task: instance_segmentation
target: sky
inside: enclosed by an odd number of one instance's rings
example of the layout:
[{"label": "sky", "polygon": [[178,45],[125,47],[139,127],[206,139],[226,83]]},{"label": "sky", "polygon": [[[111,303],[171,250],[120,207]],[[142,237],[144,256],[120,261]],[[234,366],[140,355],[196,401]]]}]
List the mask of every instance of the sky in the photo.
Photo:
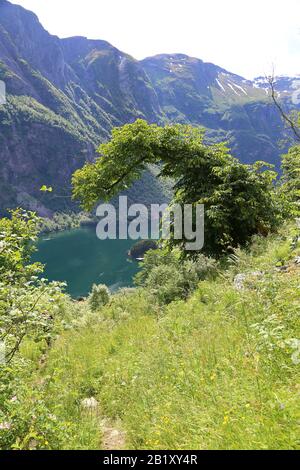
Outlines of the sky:
[{"label": "sky", "polygon": [[82,35],[92,39],[103,39],[138,59],[161,53],[183,53],[223,67],[231,72],[236,73],[250,79],[256,76],[269,75],[274,65],[275,74],[294,75],[300,74],[300,0],[271,0],[120,0],[10,0],[35,12],[43,25],[50,33],[63,37]]}]

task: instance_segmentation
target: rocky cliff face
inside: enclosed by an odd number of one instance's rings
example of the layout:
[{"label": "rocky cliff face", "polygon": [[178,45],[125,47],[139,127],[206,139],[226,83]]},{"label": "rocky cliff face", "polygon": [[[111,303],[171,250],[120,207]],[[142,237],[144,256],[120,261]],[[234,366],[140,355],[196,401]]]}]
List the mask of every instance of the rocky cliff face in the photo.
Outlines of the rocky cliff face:
[{"label": "rocky cliff face", "polygon": [[[267,98],[266,90],[261,84],[249,82],[218,67],[183,55],[162,55],[138,61],[104,41],[77,37],[63,39],[50,35],[42,26],[35,15],[19,6],[0,0],[0,80],[5,80],[7,91],[7,105],[0,105],[0,213],[8,207],[20,205],[34,209],[43,215],[48,215],[55,210],[64,210],[74,207],[70,198],[70,180],[72,173],[86,161],[94,159],[96,146],[109,137],[112,127],[143,118],[151,122],[186,122],[207,127],[209,138],[228,141],[236,155],[244,161],[265,160],[279,164],[279,150],[277,145],[282,129],[280,118]],[[162,188],[150,172],[130,193],[132,200],[144,201],[148,192],[155,199],[165,200]],[[41,194],[41,185],[53,186],[53,193]]]},{"label": "rocky cliff face", "polygon": [[[93,41],[80,37],[61,40],[45,31],[34,14],[4,0],[0,0],[0,79],[5,81],[8,95],[6,105],[0,107],[0,210],[20,205],[38,210],[42,215],[49,215],[51,211],[73,207],[70,198],[70,181],[72,173],[86,161],[94,158],[95,150],[100,142],[108,138],[112,127],[143,118],[153,122],[160,119],[161,112],[156,94],[142,66],[135,60],[104,41]],[[53,193],[43,195],[39,190],[43,184],[53,187]],[[147,182],[152,188],[153,178],[148,175]]]},{"label": "rocky cliff face", "polygon": [[215,139],[222,139],[227,141],[235,155],[245,162],[252,162],[256,160],[265,160],[279,166],[279,151],[277,143],[282,131],[282,123],[277,111],[268,96],[268,92],[265,88],[265,82],[261,81],[259,86],[255,83],[238,76],[212,64],[180,54],[173,55],[161,55],[145,59],[141,62],[149,76],[157,93],[162,110],[169,120],[177,122],[186,122],[196,125],[200,124],[206,127],[209,136]]}]

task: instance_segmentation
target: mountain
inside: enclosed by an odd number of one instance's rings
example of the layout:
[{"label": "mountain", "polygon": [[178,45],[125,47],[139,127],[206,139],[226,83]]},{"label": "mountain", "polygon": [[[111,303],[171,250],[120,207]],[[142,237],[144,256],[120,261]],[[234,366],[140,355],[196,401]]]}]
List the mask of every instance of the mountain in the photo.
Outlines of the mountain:
[{"label": "mountain", "polygon": [[[0,0],[0,79],[5,81],[8,95],[6,105],[0,107],[0,206],[2,210],[10,206],[20,205],[37,210],[43,215],[49,215],[51,210],[66,209],[72,207],[70,200],[70,179],[73,172],[87,160],[91,160],[95,154],[95,149],[103,140],[108,139],[111,128],[141,117],[154,122],[161,113],[157,97],[145,72],[139,62],[103,41],[91,41],[85,38],[73,38],[62,40],[46,32],[35,15],[19,6]],[[161,192],[160,184],[154,178],[148,176],[144,182],[149,190]],[[39,191],[43,184],[53,187],[53,193],[44,195]]]},{"label": "mountain", "polygon": [[282,130],[282,123],[279,115],[264,88],[264,82],[262,87],[258,87],[255,82],[252,82],[212,64],[180,54],[173,55],[160,55],[145,59],[141,63],[148,74],[158,97],[162,111],[169,121],[176,122],[186,122],[196,125],[201,124],[207,128],[208,135],[215,140],[223,140],[228,141],[233,153],[244,162],[251,162],[263,159],[279,167],[279,155],[278,140]]},{"label": "mountain", "polygon": [[[278,96],[282,99],[286,98],[287,103],[291,103],[292,99],[292,95],[300,89],[300,76],[289,77],[280,75],[275,77],[276,89]],[[265,89],[265,93],[269,88],[269,84],[265,77],[260,76],[253,80],[254,85],[256,88]]]},{"label": "mountain", "polygon": [[[246,80],[219,67],[181,54],[161,55],[139,61],[102,40],[92,40],[82,37],[61,39],[48,33],[43,27],[35,14],[5,0],[0,0],[0,80],[5,81],[7,92],[7,103],[0,106],[0,211],[19,205],[36,210],[42,215],[51,215],[52,211],[76,208],[70,198],[70,181],[72,173],[85,162],[93,159],[98,145],[109,137],[112,128],[141,118],[162,124],[169,122],[183,122],[207,127],[207,139],[228,141],[234,154],[246,162],[263,159],[278,165],[280,151],[277,143],[281,135],[283,127],[278,113],[270,101],[263,84]],[[140,202],[164,202],[167,198],[164,186],[155,179],[155,169],[151,169],[129,192],[130,199]],[[44,194],[39,189],[44,185],[53,187],[53,192]]]}]

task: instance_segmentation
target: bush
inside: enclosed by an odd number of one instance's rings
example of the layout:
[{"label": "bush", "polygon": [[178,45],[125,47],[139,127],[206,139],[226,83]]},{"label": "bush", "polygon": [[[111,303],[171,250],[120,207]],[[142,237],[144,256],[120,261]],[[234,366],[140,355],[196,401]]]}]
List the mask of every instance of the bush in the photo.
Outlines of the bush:
[{"label": "bush", "polygon": [[59,310],[59,300],[62,295],[61,290],[62,284],[56,283],[49,283],[44,279],[38,278],[43,271],[43,266],[38,263],[30,264],[30,258],[34,248],[34,243],[37,239],[39,219],[33,213],[17,210],[12,213],[11,219],[6,218],[0,219],[0,342],[5,342],[5,359],[7,363],[11,361],[25,339],[29,337],[38,341],[44,340],[49,344],[54,333],[55,319]]},{"label": "bush", "polygon": [[94,284],[91,292],[88,299],[91,310],[94,312],[98,310],[109,302],[110,298],[110,292],[107,286],[105,285],[96,285]]},{"label": "bush", "polygon": [[300,144],[291,148],[287,154],[282,157],[282,171],[283,173],[281,181],[282,184],[279,191],[283,207],[287,209],[288,215],[295,216],[299,217],[300,213]]},{"label": "bush", "polygon": [[167,252],[163,250],[157,250],[155,251],[150,251],[146,254],[141,272],[137,274],[135,281],[137,285],[143,287],[161,304],[168,304],[173,301],[187,298],[197,287],[200,281],[213,276],[216,272],[217,266],[216,261],[203,255],[199,255],[193,260],[181,260],[179,249],[171,252]]},{"label": "bush", "polygon": [[12,366],[8,367],[0,364],[0,450],[47,450],[60,448],[64,439],[70,439],[70,434],[72,430],[69,423],[54,414],[47,406],[43,387],[28,383],[28,373],[30,369],[33,372],[31,364],[23,360],[19,360]]}]

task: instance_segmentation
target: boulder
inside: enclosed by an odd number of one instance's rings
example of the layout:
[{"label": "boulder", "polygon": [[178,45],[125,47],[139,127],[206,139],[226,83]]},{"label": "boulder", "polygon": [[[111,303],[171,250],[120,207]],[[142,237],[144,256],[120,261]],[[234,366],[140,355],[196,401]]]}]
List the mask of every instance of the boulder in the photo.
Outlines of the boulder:
[{"label": "boulder", "polygon": [[98,409],[99,405],[98,401],[93,397],[89,398],[87,398],[81,401],[81,407],[87,410],[94,410]]}]

